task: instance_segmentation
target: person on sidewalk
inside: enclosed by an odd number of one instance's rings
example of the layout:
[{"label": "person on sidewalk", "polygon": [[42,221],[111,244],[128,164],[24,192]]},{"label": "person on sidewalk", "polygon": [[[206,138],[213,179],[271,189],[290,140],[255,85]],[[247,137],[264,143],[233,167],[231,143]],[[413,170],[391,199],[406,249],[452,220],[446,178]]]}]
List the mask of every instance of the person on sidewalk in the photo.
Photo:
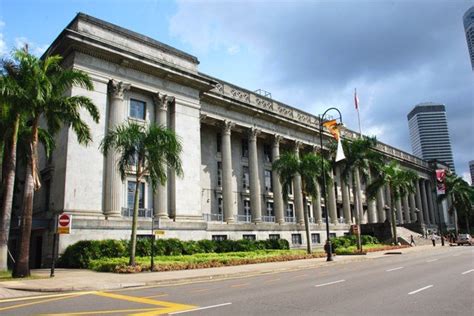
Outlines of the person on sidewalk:
[{"label": "person on sidewalk", "polygon": [[433,232],[431,236],[431,241],[432,239],[433,246],[436,246],[436,238],[434,232]]},{"label": "person on sidewalk", "polygon": [[416,246],[416,243],[415,243],[413,235],[410,235],[410,246]]}]

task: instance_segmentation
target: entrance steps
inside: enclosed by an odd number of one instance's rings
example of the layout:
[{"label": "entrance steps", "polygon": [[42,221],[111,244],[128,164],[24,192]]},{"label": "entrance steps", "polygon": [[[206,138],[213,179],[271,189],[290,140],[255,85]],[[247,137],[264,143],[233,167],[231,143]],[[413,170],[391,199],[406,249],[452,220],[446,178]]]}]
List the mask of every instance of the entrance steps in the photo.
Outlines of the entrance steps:
[{"label": "entrance steps", "polygon": [[416,245],[429,245],[432,243],[430,238],[427,239],[417,232],[408,229],[404,227],[397,227],[397,236],[399,240],[402,244],[406,244],[409,245],[410,243],[410,236],[413,235],[414,239]]}]

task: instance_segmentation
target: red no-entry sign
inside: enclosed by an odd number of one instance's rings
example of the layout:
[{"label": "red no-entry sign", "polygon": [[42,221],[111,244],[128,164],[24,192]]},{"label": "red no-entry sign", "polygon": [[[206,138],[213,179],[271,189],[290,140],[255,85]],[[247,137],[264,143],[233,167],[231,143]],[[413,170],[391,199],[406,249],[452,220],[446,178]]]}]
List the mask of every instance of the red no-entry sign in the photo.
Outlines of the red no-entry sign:
[{"label": "red no-entry sign", "polygon": [[71,230],[72,220],[72,215],[68,214],[62,214],[58,216],[58,223],[57,230],[58,234],[70,234]]}]

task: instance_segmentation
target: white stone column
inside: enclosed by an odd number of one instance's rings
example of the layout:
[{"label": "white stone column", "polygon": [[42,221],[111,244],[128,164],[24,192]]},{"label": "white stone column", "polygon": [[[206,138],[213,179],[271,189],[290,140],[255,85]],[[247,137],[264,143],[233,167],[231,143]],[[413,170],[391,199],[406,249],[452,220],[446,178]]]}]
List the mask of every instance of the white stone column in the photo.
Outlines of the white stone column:
[{"label": "white stone column", "polygon": [[341,186],[342,203],[343,207],[343,215],[346,223],[348,224],[352,224],[351,208],[351,204],[348,184],[345,182],[348,180],[343,179],[342,174],[340,178]]},{"label": "white stone column", "polygon": [[420,182],[420,188],[422,201],[422,205],[423,215],[425,222],[425,224],[430,225],[431,223],[429,215],[429,209],[426,191],[425,179],[421,179]]},{"label": "white stone column", "polygon": [[406,194],[402,199],[403,205],[403,209],[405,217],[404,223],[411,223],[410,216],[410,211],[408,198],[408,194]]},{"label": "white stone column", "polygon": [[415,194],[416,205],[417,209],[418,207],[417,218],[420,224],[425,224],[423,209],[422,198],[420,183],[420,181],[416,180],[415,182],[416,196]]},{"label": "white stone column", "polygon": [[[167,119],[168,115],[168,105],[171,105],[174,101],[174,97],[170,97],[162,94],[157,93],[153,95],[153,99],[155,106],[155,123],[161,127],[168,128],[168,123]],[[154,213],[155,217],[158,217],[164,219],[168,219],[168,184],[166,183],[164,184],[159,184],[156,191],[154,193],[153,199]],[[164,165],[165,169],[166,167],[165,163]]]},{"label": "white stone column", "polygon": [[322,218],[321,199],[321,189],[319,183],[316,183],[316,195],[314,199],[313,208],[313,215],[317,224],[321,224],[322,222]]},{"label": "white stone column", "polygon": [[234,201],[232,191],[232,163],[231,140],[231,130],[234,125],[235,124],[225,119],[223,126],[222,135],[221,149],[222,161],[222,182],[223,204],[225,221],[228,223],[232,223],[235,221],[234,217],[234,213],[233,209]]},{"label": "white stone column", "polygon": [[[284,224],[284,207],[282,191],[282,187],[279,174],[273,170],[272,172],[272,176],[273,196],[276,222],[280,224]],[[272,161],[276,161],[280,155],[279,147],[281,136],[275,134],[274,138],[272,150]]]},{"label": "white stone column", "polygon": [[258,160],[257,139],[257,135],[261,132],[257,129],[251,128],[248,135],[249,137],[249,162],[250,184],[250,201],[252,213],[253,222],[258,223],[262,222],[261,199],[260,189],[259,168]]},{"label": "white stone column", "polygon": [[395,202],[396,208],[396,212],[399,225],[404,223],[402,212],[402,202],[400,197],[396,199],[396,204]]},{"label": "white stone column", "polygon": [[372,175],[370,169],[367,183],[366,184],[365,195],[367,206],[368,218],[368,222],[371,223],[376,223],[377,221],[376,201],[377,200],[373,198],[369,198],[369,197],[367,193],[367,186],[371,183],[372,179]]},{"label": "white stone column", "polygon": [[426,182],[427,196],[430,213],[430,219],[432,224],[436,224],[438,222],[435,215],[435,207],[434,194],[430,180],[427,180]]},{"label": "white stone column", "polygon": [[414,223],[417,221],[416,210],[415,193],[410,193],[409,195],[409,199],[410,217],[410,223]]},{"label": "white stone column", "polygon": [[[297,223],[302,224],[304,224],[304,218],[303,199],[302,190],[301,175],[300,174],[296,174],[293,179],[294,187],[294,203],[296,218]],[[294,151],[295,155],[299,158],[299,148],[301,144],[298,140],[295,144]]]},{"label": "white stone column", "polygon": [[[123,188],[121,176],[117,166],[117,162],[120,155],[112,150],[107,154],[106,161],[105,192],[104,215],[109,216],[121,216],[122,199],[121,201]],[[124,122],[125,118],[124,92],[130,89],[130,84],[111,80],[108,85],[109,103],[108,130],[112,130],[118,125]]]},{"label": "white stone column", "polygon": [[364,215],[363,205],[362,200],[361,181],[360,180],[360,172],[358,168],[355,168],[354,173],[355,194],[356,200],[355,206],[356,206],[358,220],[359,220],[358,224],[365,224]]},{"label": "white stone column", "polygon": [[338,224],[337,213],[337,208],[335,192],[334,181],[334,174],[332,168],[329,172],[329,176],[330,178],[328,182],[327,180],[327,191],[328,201],[325,201],[327,213],[328,213],[327,216],[329,216],[332,224],[336,225]]},{"label": "white stone column", "polygon": [[382,187],[378,189],[376,199],[377,203],[378,221],[380,223],[381,223],[385,222],[386,218],[386,213],[384,207],[385,205],[384,188]]},{"label": "white stone column", "polygon": [[395,204],[396,203],[392,202],[391,195],[391,189],[389,185],[386,185],[385,188],[385,200],[386,204],[389,208],[390,209],[386,211],[386,219],[388,219],[390,223],[391,221],[392,223],[392,217],[390,212],[393,212],[393,208],[392,208]]}]

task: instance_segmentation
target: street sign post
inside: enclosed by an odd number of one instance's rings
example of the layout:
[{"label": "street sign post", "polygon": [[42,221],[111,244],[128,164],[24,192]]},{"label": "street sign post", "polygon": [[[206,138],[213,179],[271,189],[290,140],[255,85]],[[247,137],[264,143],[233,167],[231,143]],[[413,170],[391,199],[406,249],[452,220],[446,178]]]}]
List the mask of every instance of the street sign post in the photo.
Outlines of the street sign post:
[{"label": "street sign post", "polygon": [[57,232],[59,234],[69,234],[71,233],[72,221],[72,215],[64,213],[60,215],[59,215],[58,219]]}]

